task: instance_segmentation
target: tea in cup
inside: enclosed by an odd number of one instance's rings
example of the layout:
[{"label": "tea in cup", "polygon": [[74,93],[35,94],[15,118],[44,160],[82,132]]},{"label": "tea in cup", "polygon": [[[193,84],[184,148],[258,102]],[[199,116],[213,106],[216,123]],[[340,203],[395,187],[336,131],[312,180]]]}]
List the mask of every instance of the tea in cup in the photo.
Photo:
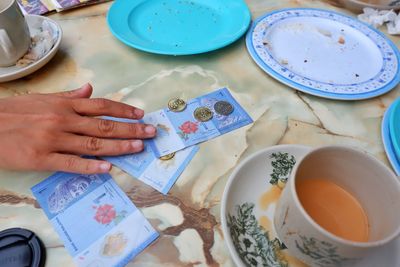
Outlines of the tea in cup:
[{"label": "tea in cup", "polygon": [[373,250],[386,244],[400,235],[400,183],[392,171],[376,159],[362,152],[347,147],[335,146],[328,146],[313,150],[302,159],[294,169],[283,191],[275,211],[274,226],[279,238],[288,248],[292,255],[311,266],[321,266],[325,267],[351,265],[366,256]]}]

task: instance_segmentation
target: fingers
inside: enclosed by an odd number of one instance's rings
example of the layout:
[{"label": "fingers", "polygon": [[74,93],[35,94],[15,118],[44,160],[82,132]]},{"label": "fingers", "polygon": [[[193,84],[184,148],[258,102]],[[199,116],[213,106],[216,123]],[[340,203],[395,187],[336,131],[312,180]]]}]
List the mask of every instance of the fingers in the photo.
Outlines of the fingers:
[{"label": "fingers", "polygon": [[143,150],[144,145],[142,140],[119,140],[105,139],[94,137],[74,135],[68,135],[60,139],[61,143],[57,144],[57,151],[62,152],[71,153],[79,155],[106,156],[111,156],[128,154],[137,153]]},{"label": "fingers", "polygon": [[88,83],[79,88],[74,90],[63,92],[55,93],[51,95],[53,95],[70,98],[90,98],[91,95],[93,90],[92,86]]},{"label": "fingers", "polygon": [[99,98],[95,99],[73,99],[72,106],[76,112],[83,115],[94,116],[108,116],[125,118],[134,119],[140,119],[144,116],[144,111],[140,109],[126,104],[113,101],[106,99]]},{"label": "fingers", "polygon": [[104,173],[108,173],[111,169],[112,165],[108,162],[100,160],[89,159],[85,159],[78,156],[54,153],[50,155],[47,161],[49,165],[46,169],[53,171],[61,171],[73,173],[88,174]]},{"label": "fingers", "polygon": [[156,129],[154,126],[145,124],[133,123],[118,122],[110,120],[101,119],[85,117],[82,117],[77,119],[75,123],[71,125],[72,129],[70,130],[74,133],[89,136],[109,138],[139,139],[153,138],[156,134]]}]

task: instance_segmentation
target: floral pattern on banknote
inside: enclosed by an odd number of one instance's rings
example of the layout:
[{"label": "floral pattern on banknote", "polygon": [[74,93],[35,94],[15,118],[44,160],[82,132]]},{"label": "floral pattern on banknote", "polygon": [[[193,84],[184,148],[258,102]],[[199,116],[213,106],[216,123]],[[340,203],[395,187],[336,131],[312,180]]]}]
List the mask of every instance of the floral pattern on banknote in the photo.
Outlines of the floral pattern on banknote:
[{"label": "floral pattern on banknote", "polygon": [[233,243],[240,257],[247,266],[283,267],[288,267],[288,263],[282,254],[282,250],[286,249],[285,245],[280,241],[277,238],[271,239],[268,231],[267,231],[259,225],[256,218],[253,213],[254,203],[246,203],[236,206],[236,215],[227,214],[227,222]]},{"label": "floral pattern on banknote", "polygon": [[182,139],[186,141],[187,140],[189,139],[189,135],[192,134],[196,133],[198,130],[198,123],[196,122],[187,121],[183,123],[179,128],[182,131],[178,132],[178,134]]},{"label": "floral pattern on banknote", "polygon": [[294,156],[287,153],[278,152],[276,153],[272,153],[270,157],[272,160],[271,164],[273,169],[272,173],[270,175],[270,181],[269,181],[271,184],[279,186],[279,187],[283,188],[287,181],[292,171],[295,164],[296,164],[296,160]]},{"label": "floral pattern on banknote", "polygon": [[313,237],[309,238],[305,236],[300,235],[300,240],[295,241],[297,247],[301,252],[314,260],[316,266],[326,267],[331,266],[343,266],[344,262],[355,261],[354,259],[350,259],[340,256],[337,251],[337,247],[330,243],[329,242],[321,241]]},{"label": "floral pattern on banknote", "polygon": [[118,214],[113,205],[107,204],[103,204],[105,205],[93,206],[93,207],[96,211],[94,218],[99,223],[104,225],[108,225],[112,222],[114,222],[116,226],[119,222],[121,222],[126,216],[126,211],[121,211]]}]

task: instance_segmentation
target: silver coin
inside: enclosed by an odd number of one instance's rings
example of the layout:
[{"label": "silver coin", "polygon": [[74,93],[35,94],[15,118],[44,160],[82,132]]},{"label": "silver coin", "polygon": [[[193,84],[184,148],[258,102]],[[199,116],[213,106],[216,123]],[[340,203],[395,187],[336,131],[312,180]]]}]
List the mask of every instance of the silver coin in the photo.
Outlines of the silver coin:
[{"label": "silver coin", "polygon": [[226,101],[219,101],[214,104],[214,108],[215,112],[221,115],[227,116],[231,114],[234,110],[234,109],[233,105]]}]

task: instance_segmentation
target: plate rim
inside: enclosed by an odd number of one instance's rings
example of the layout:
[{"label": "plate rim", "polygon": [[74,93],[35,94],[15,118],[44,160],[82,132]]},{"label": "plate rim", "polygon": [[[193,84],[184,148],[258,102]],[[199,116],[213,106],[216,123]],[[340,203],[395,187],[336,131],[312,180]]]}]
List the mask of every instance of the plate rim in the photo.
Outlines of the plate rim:
[{"label": "plate rim", "polygon": [[293,149],[291,148],[303,149],[307,153],[314,148],[311,146],[296,144],[281,144],[267,147],[257,151],[251,154],[244,159],[235,167],[230,175],[226,184],[224,188],[223,195],[221,201],[221,208],[220,213],[221,225],[225,243],[228,248],[229,253],[233,260],[235,264],[239,266],[246,267],[244,263],[237,254],[236,249],[233,243],[229,233],[227,222],[225,214],[226,212],[226,205],[229,192],[231,187],[233,183],[237,178],[237,174],[243,166],[247,164],[255,158],[269,151],[273,151],[279,149]]},{"label": "plate rim", "polygon": [[42,58],[35,62],[26,66],[11,72],[0,75],[0,83],[3,83],[19,79],[26,76],[31,74],[39,69],[45,65],[54,57],[60,46],[63,36],[63,32],[61,26],[54,20],[44,16],[27,14],[25,17],[30,18],[28,17],[40,19],[43,21],[46,20],[56,26],[58,31],[58,37],[52,48]]},{"label": "plate rim", "polygon": [[386,153],[386,155],[393,169],[397,175],[398,176],[400,176],[400,163],[399,163],[395,153],[393,145],[391,140],[390,127],[389,122],[390,124],[390,114],[391,116],[393,110],[393,106],[392,105],[388,107],[383,116],[381,126],[381,132],[383,145]]},{"label": "plate rim", "polygon": [[400,98],[399,98],[395,100],[390,107],[391,111],[388,118],[389,126],[390,139],[392,146],[393,147],[395,156],[399,159],[400,159],[400,138],[398,139],[397,139],[394,137],[396,132],[398,132],[396,129],[395,125],[396,121],[395,114],[394,114],[397,109],[400,109]]},{"label": "plate rim", "polygon": [[[400,52],[396,45],[382,32],[365,23],[345,14],[329,10],[317,8],[284,8],[265,13],[254,20],[246,35],[246,46],[249,53],[255,63],[266,73],[271,77],[280,82],[296,90],[312,95],[324,98],[336,100],[345,100],[349,101],[369,99],[386,93],[395,88],[400,83]],[[362,25],[366,26],[383,38],[394,51],[397,59],[398,68],[395,77],[387,84],[385,86],[370,92],[355,94],[346,94],[326,92],[299,84],[277,73],[264,62],[256,53],[254,47],[252,40],[252,36],[255,28],[260,21],[271,15],[287,11],[295,11],[300,10],[317,11],[329,13],[344,17],[352,20]],[[361,33],[365,35],[362,31]]]},{"label": "plate rim", "polygon": [[[227,38],[226,41],[213,46],[210,46],[205,49],[194,50],[178,52],[178,53],[162,49],[154,49],[150,48],[140,45],[135,44],[126,39],[120,35],[115,30],[111,25],[112,13],[115,8],[118,1],[115,1],[111,6],[107,13],[106,22],[107,20],[107,25],[112,34],[120,41],[126,45],[132,48],[142,51],[155,54],[164,55],[184,56],[189,55],[193,55],[200,54],[217,50],[227,46],[233,43],[245,35],[250,26],[251,22],[251,13],[248,6],[244,0],[233,0],[236,1],[240,1],[243,6],[243,10],[245,14],[243,17],[246,20],[241,30],[231,38]],[[224,1],[222,0],[213,0],[216,1]]]}]

